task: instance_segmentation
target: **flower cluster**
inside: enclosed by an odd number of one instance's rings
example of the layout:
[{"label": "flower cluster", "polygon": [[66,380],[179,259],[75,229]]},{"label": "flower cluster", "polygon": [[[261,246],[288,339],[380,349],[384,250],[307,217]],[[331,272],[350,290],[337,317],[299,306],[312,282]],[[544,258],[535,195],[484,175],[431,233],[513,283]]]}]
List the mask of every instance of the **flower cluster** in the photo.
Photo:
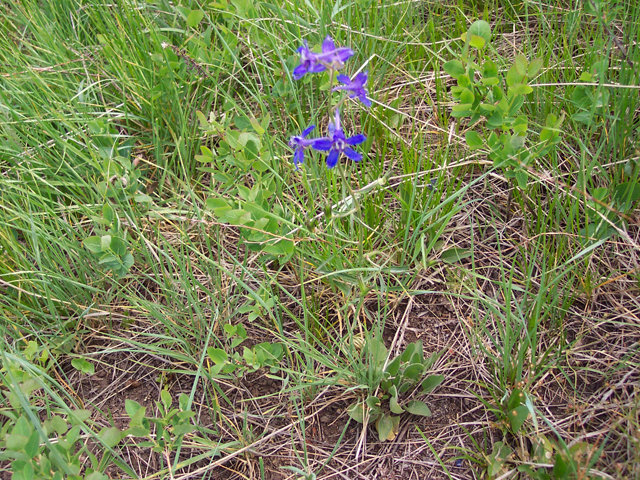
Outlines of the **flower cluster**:
[{"label": "flower cluster", "polygon": [[[341,154],[354,161],[359,162],[363,158],[362,154],[350,148],[366,141],[366,135],[358,134],[347,138],[341,126],[340,107],[345,97],[334,108],[333,119],[328,123],[328,136],[309,139],[305,138],[314,130],[315,125],[308,126],[299,136],[292,136],[288,145],[294,149],[293,161],[296,168],[304,161],[304,152],[308,147],[320,151],[329,152],[326,158],[327,168],[333,168],[337,163]],[[354,51],[346,47],[336,47],[331,37],[327,36],[322,44],[321,53],[315,53],[310,50],[306,41],[298,50],[301,62],[293,71],[293,78],[298,80],[308,73],[318,73],[328,70],[332,79],[334,72],[343,68],[346,61],[354,55]],[[361,101],[366,107],[370,107],[372,103],[365,88],[368,78],[368,71],[359,73],[351,79],[347,75],[339,74],[336,79],[342,84],[331,89],[332,92],[339,91],[344,91],[348,93],[349,98],[355,98]]]}]

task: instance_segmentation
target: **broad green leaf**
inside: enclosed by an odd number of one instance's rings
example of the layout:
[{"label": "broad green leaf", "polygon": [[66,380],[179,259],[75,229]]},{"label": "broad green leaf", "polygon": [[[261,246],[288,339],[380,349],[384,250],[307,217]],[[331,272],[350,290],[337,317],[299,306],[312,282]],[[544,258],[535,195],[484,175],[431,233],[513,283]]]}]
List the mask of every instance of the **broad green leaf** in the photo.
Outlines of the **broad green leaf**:
[{"label": "broad green leaf", "polygon": [[97,471],[94,471],[85,477],[85,480],[109,480],[109,477]]},{"label": "broad green leaf", "polygon": [[430,375],[421,383],[422,393],[424,394],[432,392],[436,388],[441,384],[442,384],[445,378],[444,375]]},{"label": "broad green leaf", "polygon": [[530,79],[536,76],[543,66],[543,58],[539,57],[531,61],[527,69],[527,75]]},{"label": "broad green leaf", "polygon": [[388,352],[383,342],[375,338],[370,338],[367,343],[367,347],[366,351],[375,365],[379,365],[385,362]]},{"label": "broad green leaf", "polygon": [[169,409],[172,403],[172,398],[170,393],[165,389],[162,389],[160,393],[160,398],[162,403],[166,409]]},{"label": "broad green leaf", "polygon": [[525,405],[521,405],[509,411],[507,415],[508,420],[514,434],[518,432],[529,415],[529,410]]},{"label": "broad green leaf", "polygon": [[72,424],[75,424],[84,422],[90,418],[91,416],[91,411],[86,409],[80,409],[72,412],[71,416],[69,418]]},{"label": "broad green leaf", "polygon": [[103,443],[107,446],[111,448],[115,447],[120,441],[122,438],[123,433],[116,427],[104,428],[100,433],[99,437]]},{"label": "broad green leaf", "polygon": [[389,401],[390,409],[392,413],[400,415],[404,412],[404,409],[398,404],[398,400],[397,396],[391,396]]},{"label": "broad green leaf", "polygon": [[475,150],[483,147],[484,143],[482,138],[477,132],[473,131],[468,131],[465,135],[466,142],[471,150]]},{"label": "broad green leaf", "polygon": [[522,83],[524,79],[524,75],[521,75],[518,71],[515,65],[514,65],[508,70],[506,78],[507,86],[511,86],[515,84],[520,84]]},{"label": "broad green leaf", "polygon": [[510,96],[524,95],[529,94],[533,92],[533,88],[529,85],[523,84],[517,83],[519,84],[515,84],[511,85],[508,89],[508,92]]},{"label": "broad green leaf", "polygon": [[515,174],[515,177],[517,181],[519,188],[523,190],[526,189],[527,184],[528,180],[528,175],[526,171],[527,170],[517,170]]},{"label": "broad green leaf", "polygon": [[376,423],[376,428],[378,432],[380,441],[394,440],[397,434],[397,429],[394,429],[394,423],[391,417],[387,414],[384,414]]},{"label": "broad green leaf", "polygon": [[492,478],[496,477],[501,471],[504,464],[512,452],[511,448],[501,442],[496,442],[494,445],[493,451],[487,458],[487,473],[491,479]]},{"label": "broad green leaf", "polygon": [[173,434],[176,435],[184,435],[190,433],[194,431],[196,427],[190,423],[185,423],[177,425],[173,428]]},{"label": "broad green leaf", "polygon": [[490,60],[488,60],[484,62],[483,67],[483,77],[497,77],[498,75],[498,68],[496,63]]},{"label": "broad green leaf", "polygon": [[192,10],[188,15],[186,21],[188,26],[192,28],[194,28],[201,22],[204,17],[204,13],[200,10]]},{"label": "broad green leaf", "polygon": [[469,34],[478,36],[483,38],[486,43],[489,43],[491,40],[491,28],[488,22],[482,20],[478,20],[472,24],[468,30]]},{"label": "broad green leaf", "polygon": [[364,417],[366,405],[364,402],[359,402],[348,407],[347,412],[350,417],[354,420],[359,423],[364,423]]},{"label": "broad green leaf", "polygon": [[224,350],[219,348],[209,347],[207,350],[207,354],[210,359],[216,364],[220,364],[224,363],[228,361],[228,354]]},{"label": "broad green leaf", "polygon": [[504,123],[504,120],[503,115],[500,111],[496,111],[488,118],[487,122],[487,126],[491,127],[492,128],[497,128],[501,127]]},{"label": "broad green leaf", "polygon": [[452,77],[456,79],[461,75],[465,73],[465,69],[463,63],[458,60],[451,60],[444,63],[443,68],[446,73]]},{"label": "broad green leaf", "polygon": [[131,418],[142,408],[146,408],[141,406],[141,404],[134,400],[126,399],[125,402],[125,410],[128,416]]},{"label": "broad green leaf", "polygon": [[93,364],[82,358],[74,358],[71,363],[74,368],[79,371],[85,374],[93,375],[95,372],[95,368]]},{"label": "broad green leaf", "polygon": [[579,79],[580,81],[587,82],[592,82],[594,78],[594,76],[592,73],[588,72],[584,72],[580,75]]},{"label": "broad green leaf", "polygon": [[553,475],[555,479],[561,480],[568,479],[570,471],[570,466],[568,462],[562,454],[557,453],[554,459],[555,461],[553,469]]},{"label": "broad green leaf", "polygon": [[110,225],[113,222],[114,218],[114,211],[110,204],[106,203],[103,207],[102,212],[103,218],[109,222]]},{"label": "broad green leaf", "polygon": [[525,56],[521,54],[518,54],[515,59],[515,65],[517,73],[523,77],[527,75],[527,70],[528,62]]},{"label": "broad green leaf", "polygon": [[460,94],[460,103],[463,104],[471,104],[475,101],[475,97],[472,91],[467,88],[465,88]]},{"label": "broad green leaf", "polygon": [[410,381],[417,382],[420,378],[424,371],[424,365],[421,363],[413,363],[406,368],[403,375],[405,379],[412,380]]},{"label": "broad green leaf", "polygon": [[406,411],[414,415],[425,416],[431,416],[431,412],[427,405],[422,402],[417,400],[413,400],[408,403],[406,407]]},{"label": "broad green leaf", "polygon": [[401,358],[402,357],[398,356],[386,366],[385,371],[388,375],[389,377],[393,377],[396,376],[399,370],[401,362]]},{"label": "broad green leaf", "polygon": [[480,50],[484,48],[486,44],[486,42],[484,38],[477,35],[471,35],[471,37],[469,43],[471,46]]},{"label": "broad green leaf", "polygon": [[102,250],[101,245],[101,237],[97,236],[87,237],[83,242],[84,246],[92,253],[97,254],[101,253]]}]

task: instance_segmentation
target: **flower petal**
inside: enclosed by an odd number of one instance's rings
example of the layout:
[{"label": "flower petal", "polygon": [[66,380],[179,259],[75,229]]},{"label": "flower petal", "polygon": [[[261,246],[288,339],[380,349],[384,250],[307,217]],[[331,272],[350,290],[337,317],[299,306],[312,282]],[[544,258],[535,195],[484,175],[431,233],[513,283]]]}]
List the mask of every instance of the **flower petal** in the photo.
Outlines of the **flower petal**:
[{"label": "flower petal", "polygon": [[306,137],[309,133],[315,129],[315,125],[310,125],[309,127],[302,132],[301,137]]},{"label": "flower petal", "polygon": [[363,155],[357,152],[352,149],[348,147],[344,149],[343,153],[350,159],[356,162],[362,161]]},{"label": "flower petal", "polygon": [[349,145],[357,145],[366,141],[366,136],[363,134],[357,134],[345,140],[345,142]]},{"label": "flower petal", "polygon": [[296,67],[293,72],[293,77],[296,81],[297,80],[303,77],[308,71],[307,67],[303,64],[301,64]]},{"label": "flower petal", "polygon": [[336,149],[332,149],[326,159],[326,163],[328,168],[334,168],[336,165],[339,157],[339,153]]},{"label": "flower petal", "polygon": [[294,164],[296,166],[296,170],[298,168],[298,164],[304,162],[304,149],[302,148],[297,148],[295,151],[293,158]]},{"label": "flower petal", "polygon": [[351,81],[348,76],[343,74],[340,74],[336,77],[338,81],[344,84],[348,84],[352,82]]},{"label": "flower petal", "polygon": [[320,151],[329,151],[332,147],[332,141],[326,138],[321,138],[317,140],[312,144],[313,148]]},{"label": "flower petal", "polygon": [[336,49],[335,44],[331,37],[327,36],[323,42],[322,47],[322,52],[324,53],[328,53],[333,51]]},{"label": "flower petal", "polygon": [[326,70],[326,66],[323,65],[319,63],[314,65],[310,68],[309,73],[318,73],[322,72]]},{"label": "flower petal", "polygon": [[367,99],[366,93],[364,94],[358,95],[359,100],[367,107],[371,107],[372,103],[370,99],[368,97]]},{"label": "flower petal", "polygon": [[355,76],[352,82],[352,83],[357,85],[361,87],[365,85],[367,83],[368,77],[368,71],[364,71],[366,72],[362,72]]},{"label": "flower petal", "polygon": [[335,58],[341,62],[344,63],[355,54],[355,52],[349,48],[345,47],[341,48],[339,48],[335,53]]}]

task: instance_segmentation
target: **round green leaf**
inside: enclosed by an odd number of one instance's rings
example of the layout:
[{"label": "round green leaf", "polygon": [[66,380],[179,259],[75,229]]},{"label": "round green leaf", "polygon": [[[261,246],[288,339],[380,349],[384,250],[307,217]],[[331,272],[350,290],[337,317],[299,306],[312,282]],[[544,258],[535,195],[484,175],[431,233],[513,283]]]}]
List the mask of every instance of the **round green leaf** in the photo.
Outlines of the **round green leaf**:
[{"label": "round green leaf", "polygon": [[443,64],[443,68],[446,73],[452,77],[457,79],[461,75],[465,73],[464,65],[458,60],[452,60]]},{"label": "round green leaf", "polygon": [[467,144],[471,150],[475,150],[483,147],[484,144],[481,136],[477,132],[473,131],[469,131],[465,133],[465,137]]},{"label": "round green leaf", "polygon": [[488,22],[482,20],[478,20],[471,25],[468,31],[469,34],[478,36],[484,39],[485,42],[488,43],[491,41],[491,28]]}]

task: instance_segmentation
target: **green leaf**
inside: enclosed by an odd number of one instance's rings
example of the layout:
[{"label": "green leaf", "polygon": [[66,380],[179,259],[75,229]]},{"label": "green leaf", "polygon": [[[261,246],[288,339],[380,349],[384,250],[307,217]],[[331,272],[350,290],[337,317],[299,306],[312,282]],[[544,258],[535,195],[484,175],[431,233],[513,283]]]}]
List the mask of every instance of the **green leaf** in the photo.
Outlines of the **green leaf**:
[{"label": "green leaf", "polygon": [[529,415],[529,411],[526,405],[521,405],[509,411],[507,415],[507,418],[514,434],[518,432]]},{"label": "green leaf", "polygon": [[396,376],[399,370],[401,362],[401,358],[402,357],[398,356],[386,366],[385,371],[390,377],[392,377]]},{"label": "green leaf", "polygon": [[529,94],[533,92],[533,88],[529,85],[523,84],[517,83],[519,84],[514,84],[509,87],[508,90],[508,94],[511,96],[524,95]]},{"label": "green leaf", "polygon": [[390,441],[394,439],[397,433],[397,431],[394,432],[394,423],[389,415],[385,413],[376,423],[376,428],[378,432],[379,438],[382,442],[389,440]]},{"label": "green leaf", "polygon": [[510,88],[511,85],[517,84],[521,84],[522,83],[524,79],[524,75],[521,75],[518,71],[515,65],[513,65],[509,70],[507,73],[506,80],[507,84]]},{"label": "green leaf", "polygon": [[391,396],[389,403],[391,412],[398,415],[403,414],[404,410],[398,403],[398,397],[396,396]]},{"label": "green leaf", "polygon": [[370,338],[367,343],[366,353],[369,355],[374,365],[380,365],[384,363],[387,357],[388,351],[385,346],[383,342],[375,338]]},{"label": "green leaf", "polygon": [[484,38],[477,35],[471,35],[471,37],[469,43],[471,46],[480,50],[484,48],[486,44],[486,42]]},{"label": "green leaf", "polygon": [[413,382],[417,382],[422,375],[424,371],[424,365],[421,363],[413,363],[406,368],[403,375],[404,378],[412,381]]},{"label": "green leaf", "polygon": [[163,389],[160,393],[160,398],[162,403],[167,410],[170,406],[171,406],[172,402],[171,394],[165,389]]},{"label": "green leaf", "polygon": [[570,471],[570,467],[567,460],[559,453],[555,455],[555,463],[553,469],[553,474],[555,479],[562,480],[568,478]]},{"label": "green leaf", "polygon": [[103,429],[99,434],[99,437],[103,443],[107,446],[111,448],[115,447],[120,441],[122,438],[122,433],[117,427],[113,427]]},{"label": "green leaf", "polygon": [[487,458],[487,473],[491,479],[495,477],[500,473],[504,464],[512,452],[511,448],[501,442],[498,442],[494,444],[493,452]]},{"label": "green leaf", "polygon": [[204,13],[200,10],[192,10],[188,15],[186,21],[188,26],[192,28],[194,28],[201,22],[204,17]]},{"label": "green leaf", "polygon": [[496,63],[490,60],[487,60],[483,65],[483,77],[489,78],[492,77],[498,77],[498,68]]},{"label": "green leaf", "polygon": [[483,147],[484,143],[482,138],[477,132],[473,131],[468,131],[465,135],[466,142],[471,150],[475,150]]},{"label": "green leaf", "polygon": [[580,81],[587,82],[591,82],[594,80],[594,76],[592,73],[588,72],[584,72],[580,75],[579,79]]},{"label": "green leaf", "polygon": [[94,254],[98,254],[102,252],[101,245],[101,237],[97,236],[87,237],[83,242],[84,246],[92,253]]},{"label": "green leaf", "polygon": [[91,411],[86,409],[81,409],[73,411],[70,417],[71,423],[75,425],[76,424],[84,422],[90,418],[91,416]]},{"label": "green leaf", "polygon": [[207,354],[212,361],[217,364],[222,364],[228,362],[228,354],[224,350],[219,348],[209,347],[207,350]]},{"label": "green leaf", "polygon": [[464,259],[471,257],[473,253],[470,249],[460,248],[451,248],[442,252],[440,260],[446,263],[451,264],[459,262]]},{"label": "green leaf", "polygon": [[436,388],[441,384],[442,384],[445,378],[444,375],[430,375],[421,383],[422,393],[425,394],[429,393]]},{"label": "green leaf", "polygon": [[465,73],[465,69],[463,63],[458,60],[451,60],[444,63],[443,68],[446,73],[452,77],[456,79],[461,75]]},{"label": "green leaf", "polygon": [[521,170],[521,169],[516,171],[515,175],[519,188],[523,190],[526,189],[527,184],[528,180],[528,175],[526,170]]},{"label": "green leaf", "polygon": [[408,403],[406,407],[406,411],[414,415],[424,416],[426,417],[431,416],[432,413],[426,404],[417,400],[413,400]]},{"label": "green leaf", "polygon": [[478,20],[472,24],[468,30],[469,34],[478,36],[483,38],[486,43],[489,43],[491,40],[491,28],[488,22],[482,20]]},{"label": "green leaf", "polygon": [[90,474],[85,477],[85,480],[107,480],[110,478],[109,477],[97,471],[94,471],[94,472]]},{"label": "green leaf", "polygon": [[114,218],[114,211],[110,204],[109,205],[108,203],[103,206],[102,213],[104,219],[108,221],[109,225],[113,222]]},{"label": "green leaf", "polygon": [[523,77],[527,75],[527,70],[528,62],[525,56],[521,54],[518,54],[515,59],[515,65],[517,73]]},{"label": "green leaf", "polygon": [[82,358],[74,358],[71,363],[74,368],[79,371],[85,374],[93,375],[95,372],[95,368],[93,364]]},{"label": "green leaf", "polygon": [[527,69],[527,75],[530,79],[536,76],[543,66],[543,59],[544,58],[540,57],[531,61]]},{"label": "green leaf", "polygon": [[125,410],[127,414],[130,418],[134,418],[133,417],[139,409],[143,408],[140,403],[134,400],[126,399],[125,402]]},{"label": "green leaf", "polygon": [[350,417],[354,420],[359,423],[364,423],[364,417],[366,405],[364,402],[359,402],[348,407],[347,412]]},{"label": "green leaf", "polygon": [[497,128],[501,127],[504,123],[504,121],[503,114],[499,111],[495,111],[491,117],[489,117],[487,121],[487,125],[491,128]]},{"label": "green leaf", "polygon": [[465,104],[471,104],[475,101],[475,97],[472,91],[467,88],[465,88],[460,94],[460,103]]}]

